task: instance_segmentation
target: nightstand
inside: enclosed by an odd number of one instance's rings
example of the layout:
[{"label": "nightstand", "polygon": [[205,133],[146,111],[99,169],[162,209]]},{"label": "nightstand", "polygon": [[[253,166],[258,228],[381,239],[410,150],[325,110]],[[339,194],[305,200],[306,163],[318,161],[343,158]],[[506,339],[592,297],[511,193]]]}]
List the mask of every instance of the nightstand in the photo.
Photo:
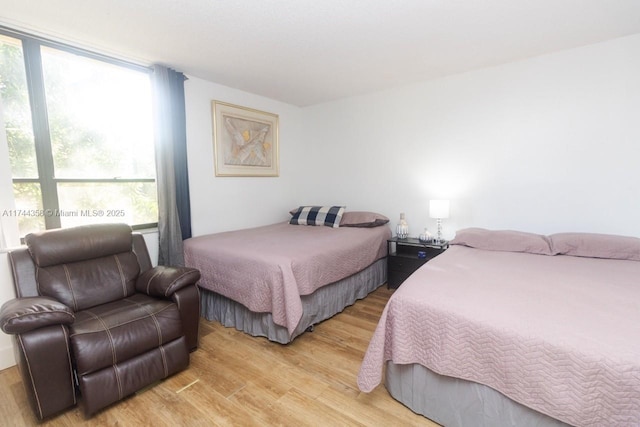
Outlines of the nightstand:
[{"label": "nightstand", "polygon": [[[448,247],[448,241],[442,244],[428,243],[422,243],[416,238],[409,238],[401,239],[394,237],[387,240],[388,250],[387,267],[387,283],[389,289],[396,289],[414,272],[421,266],[433,258],[445,251]],[[419,257],[419,252],[425,252],[425,258]]]}]

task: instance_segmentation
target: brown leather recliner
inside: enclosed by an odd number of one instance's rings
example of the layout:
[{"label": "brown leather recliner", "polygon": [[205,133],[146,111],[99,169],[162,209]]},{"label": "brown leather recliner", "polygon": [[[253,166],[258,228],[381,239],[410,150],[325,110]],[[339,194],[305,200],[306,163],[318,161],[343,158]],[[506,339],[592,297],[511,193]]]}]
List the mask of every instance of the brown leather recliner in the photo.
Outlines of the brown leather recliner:
[{"label": "brown leather recliner", "polygon": [[133,232],[127,224],[101,224],[53,230],[27,235],[25,239],[27,247],[9,252],[17,298],[5,303],[0,310],[0,326],[4,332],[13,335],[16,359],[31,406],[38,418],[42,419],[76,404],[76,390],[80,392],[80,402],[86,416],[90,416],[99,410],[149,385],[186,368],[189,363],[189,352],[195,350],[198,344],[199,296],[195,284],[200,278],[199,270],[182,267],[152,267],[142,235]]}]

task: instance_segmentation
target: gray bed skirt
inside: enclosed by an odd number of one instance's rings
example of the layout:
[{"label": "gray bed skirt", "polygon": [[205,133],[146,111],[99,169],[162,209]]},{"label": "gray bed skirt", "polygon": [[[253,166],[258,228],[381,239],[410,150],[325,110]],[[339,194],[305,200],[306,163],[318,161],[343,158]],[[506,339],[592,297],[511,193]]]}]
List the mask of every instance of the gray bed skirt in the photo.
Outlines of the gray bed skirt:
[{"label": "gray bed skirt", "polygon": [[303,315],[298,325],[290,337],[286,327],[274,324],[270,313],[253,313],[241,304],[201,287],[201,315],[211,321],[217,321],[228,327],[234,327],[251,335],[265,337],[272,341],[287,344],[310,327],[337,314],[357,300],[365,297],[371,292],[386,283],[387,273],[387,267],[386,258],[382,258],[363,270],[351,276],[320,288],[310,295],[302,296]]},{"label": "gray bed skirt", "polygon": [[389,361],[386,366],[385,385],[391,396],[412,410],[446,427],[468,426],[479,427],[500,427],[504,426],[523,427],[563,427],[568,425],[514,401],[488,386],[461,379],[440,375],[419,364],[399,365]]}]

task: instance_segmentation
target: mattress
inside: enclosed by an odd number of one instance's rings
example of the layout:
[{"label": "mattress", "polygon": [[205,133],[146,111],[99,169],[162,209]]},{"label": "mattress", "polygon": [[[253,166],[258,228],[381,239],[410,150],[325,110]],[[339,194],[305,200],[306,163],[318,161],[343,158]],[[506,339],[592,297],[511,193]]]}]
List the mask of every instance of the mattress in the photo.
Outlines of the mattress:
[{"label": "mattress", "polygon": [[568,424],[584,426],[619,425],[636,425],[640,419],[640,330],[640,262],[616,259],[600,259],[561,255],[553,256],[482,250],[461,246],[454,246],[418,270],[394,293],[384,311],[366,354],[357,379],[361,391],[370,391],[380,383],[384,364],[388,361],[401,365],[418,364],[438,374],[486,385],[519,403]]}]

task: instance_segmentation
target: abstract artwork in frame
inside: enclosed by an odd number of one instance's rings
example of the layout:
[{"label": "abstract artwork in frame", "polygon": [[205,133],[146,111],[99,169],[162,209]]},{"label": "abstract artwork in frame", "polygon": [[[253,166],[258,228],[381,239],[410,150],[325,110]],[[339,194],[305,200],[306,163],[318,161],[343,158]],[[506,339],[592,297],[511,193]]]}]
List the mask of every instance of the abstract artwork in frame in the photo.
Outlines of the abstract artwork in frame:
[{"label": "abstract artwork in frame", "polygon": [[213,119],[215,176],[254,176],[275,177],[279,175],[278,143],[278,115],[217,101],[212,101]]}]

